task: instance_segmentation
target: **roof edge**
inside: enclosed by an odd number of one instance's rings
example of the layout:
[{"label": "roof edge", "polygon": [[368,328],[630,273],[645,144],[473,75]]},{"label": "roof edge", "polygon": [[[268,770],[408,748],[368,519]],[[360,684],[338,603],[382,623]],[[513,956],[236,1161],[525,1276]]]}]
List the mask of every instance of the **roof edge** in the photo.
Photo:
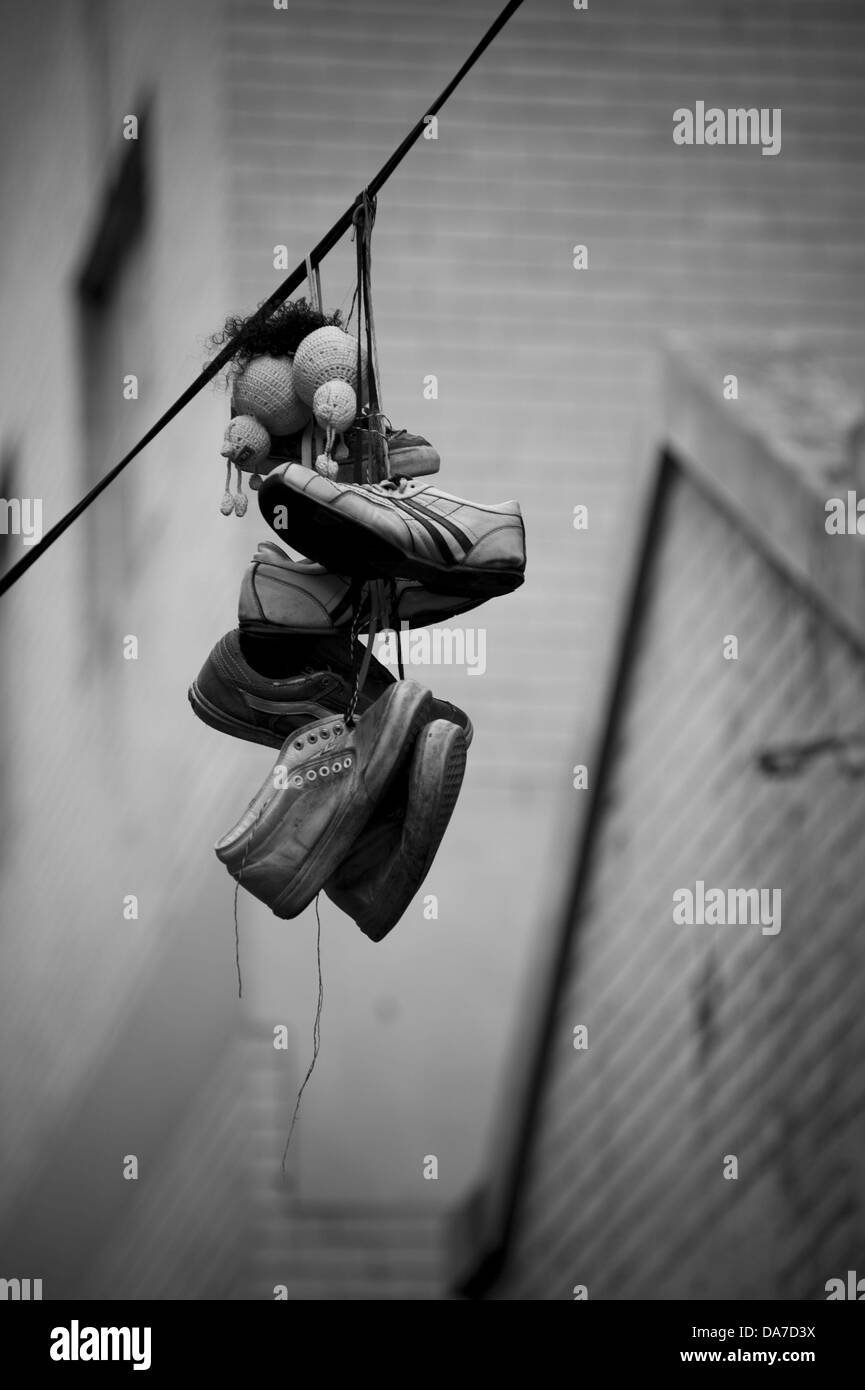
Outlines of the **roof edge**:
[{"label": "roof edge", "polygon": [[[840,497],[846,509],[848,492],[860,488],[865,499],[865,402],[848,390],[800,340],[786,340],[781,348],[769,339],[762,349],[757,345],[704,348],[697,355],[681,344],[667,355],[665,378],[665,443],[687,474],[746,531],[755,547],[815,604],[861,651],[865,652],[865,535],[826,533],[828,499]],[[736,401],[724,397],[725,367],[741,361],[750,375],[740,375],[742,397]]]}]

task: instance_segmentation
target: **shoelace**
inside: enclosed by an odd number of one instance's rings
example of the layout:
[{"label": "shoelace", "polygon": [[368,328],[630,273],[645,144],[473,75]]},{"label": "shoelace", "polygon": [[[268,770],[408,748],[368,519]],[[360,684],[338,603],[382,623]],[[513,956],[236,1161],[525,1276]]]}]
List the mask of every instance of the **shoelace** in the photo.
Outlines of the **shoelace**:
[{"label": "shoelace", "polygon": [[403,493],[408,490],[411,480],[403,475],[394,475],[394,476],[381,482],[375,486],[384,491],[389,492]]},{"label": "shoelace", "polygon": [[[390,579],[386,597],[384,581],[378,580],[363,582],[354,585],[352,594],[353,616],[350,638],[350,664],[355,672],[349,701],[344,715],[346,726],[350,728],[354,726],[357,705],[371,664],[375,639],[379,631],[393,628],[397,634],[397,659],[399,678],[404,681],[405,677],[399,634],[399,613],[396,580]],[[358,639],[361,625],[368,604],[369,613],[368,640],[362,662],[357,662]]]},{"label": "shoelace", "polygon": [[[367,676],[373,652],[374,641],[380,625],[381,585],[377,582],[361,582],[352,585],[353,618],[350,636],[349,660],[354,673],[351,695],[345,713],[346,727],[354,727],[357,704]],[[369,609],[368,642],[362,661],[357,661],[359,632],[367,604]]]},{"label": "shoelace", "polygon": [[378,419],[384,430],[376,430],[371,423],[368,412],[363,415],[364,423],[359,426],[359,428],[373,429],[376,433],[383,433],[385,437],[396,437],[408,433],[404,428],[394,432],[391,420],[383,412],[379,412]]}]

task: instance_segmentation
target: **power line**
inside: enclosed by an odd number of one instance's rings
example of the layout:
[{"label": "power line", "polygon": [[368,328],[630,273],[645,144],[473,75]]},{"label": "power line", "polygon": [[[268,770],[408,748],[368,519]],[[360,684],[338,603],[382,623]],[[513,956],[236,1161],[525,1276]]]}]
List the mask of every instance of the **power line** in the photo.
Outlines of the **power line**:
[{"label": "power line", "polygon": [[[84,512],[127,466],[219,372],[234,356],[249,328],[264,323],[307,277],[308,266],[306,257],[246,322],[244,332],[231,338],[188,387],[122,459],[116,464],[14,565],[0,579],[0,596],[13,586],[36,561]],[[369,183],[364,192],[374,198],[424,131],[428,118],[436,114],[524,1],[510,0],[448,84]],[[351,227],[354,213],[363,196],[362,192],[309,253],[308,264],[314,270]]]}]

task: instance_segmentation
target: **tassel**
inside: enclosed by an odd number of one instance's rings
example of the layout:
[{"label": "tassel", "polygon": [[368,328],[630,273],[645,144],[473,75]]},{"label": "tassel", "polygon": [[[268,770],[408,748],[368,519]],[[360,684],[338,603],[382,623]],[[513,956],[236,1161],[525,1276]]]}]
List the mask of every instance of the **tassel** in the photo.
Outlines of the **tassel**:
[{"label": "tassel", "polygon": [[243,493],[242,480],[242,473],[238,464],[237,469],[237,494],[234,499],[233,505],[235,513],[238,517],[243,517],[246,513],[248,506],[248,497]]},{"label": "tassel", "polygon": [[315,468],[322,475],[332,479],[338,477],[338,466],[331,457],[331,450],[333,446],[335,435],[335,429],[331,426],[327,426],[325,449],[316,459]]},{"label": "tassel", "polygon": [[230,489],[231,475],[230,477],[231,461],[228,459],[226,470],[226,485],[225,492],[220,507],[221,513],[225,516],[231,515],[234,510],[234,501]]},{"label": "tassel", "polygon": [[335,479],[338,475],[339,470],[336,462],[323,453],[316,458],[315,468],[318,473],[328,478]]}]

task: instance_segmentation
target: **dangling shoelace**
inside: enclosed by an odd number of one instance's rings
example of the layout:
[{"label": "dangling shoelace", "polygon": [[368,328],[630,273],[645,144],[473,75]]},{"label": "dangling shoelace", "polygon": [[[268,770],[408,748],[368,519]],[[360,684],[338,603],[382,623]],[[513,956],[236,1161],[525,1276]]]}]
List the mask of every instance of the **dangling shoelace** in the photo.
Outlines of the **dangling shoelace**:
[{"label": "dangling shoelace", "polygon": [[402,493],[407,490],[411,480],[403,475],[394,475],[393,477],[383,480],[376,486],[385,491]]},{"label": "dangling shoelace", "polygon": [[[352,586],[351,596],[353,615],[350,637],[349,659],[354,675],[351,693],[345,712],[346,728],[354,727],[357,704],[370,666],[375,635],[378,629],[378,596],[375,585],[365,581],[356,582]],[[369,607],[369,634],[367,647],[362,660],[358,662],[359,635],[367,603]]]},{"label": "dangling shoelace", "polygon": [[398,674],[400,680],[405,680],[405,675],[403,663],[398,595],[397,590],[397,580],[392,576],[389,580],[389,595],[387,621],[387,626],[395,632],[396,642]]},{"label": "dangling shoelace", "polygon": [[[398,672],[401,680],[405,679],[399,628],[399,616],[396,580],[391,577],[386,597],[384,580],[359,581],[352,586],[351,597],[353,616],[350,638],[349,661],[354,673],[351,695],[345,711],[345,722],[347,727],[354,727],[357,706],[371,663],[375,639],[380,631],[393,629],[396,635]],[[367,646],[362,660],[358,662],[359,633],[367,607],[369,614]]]}]

